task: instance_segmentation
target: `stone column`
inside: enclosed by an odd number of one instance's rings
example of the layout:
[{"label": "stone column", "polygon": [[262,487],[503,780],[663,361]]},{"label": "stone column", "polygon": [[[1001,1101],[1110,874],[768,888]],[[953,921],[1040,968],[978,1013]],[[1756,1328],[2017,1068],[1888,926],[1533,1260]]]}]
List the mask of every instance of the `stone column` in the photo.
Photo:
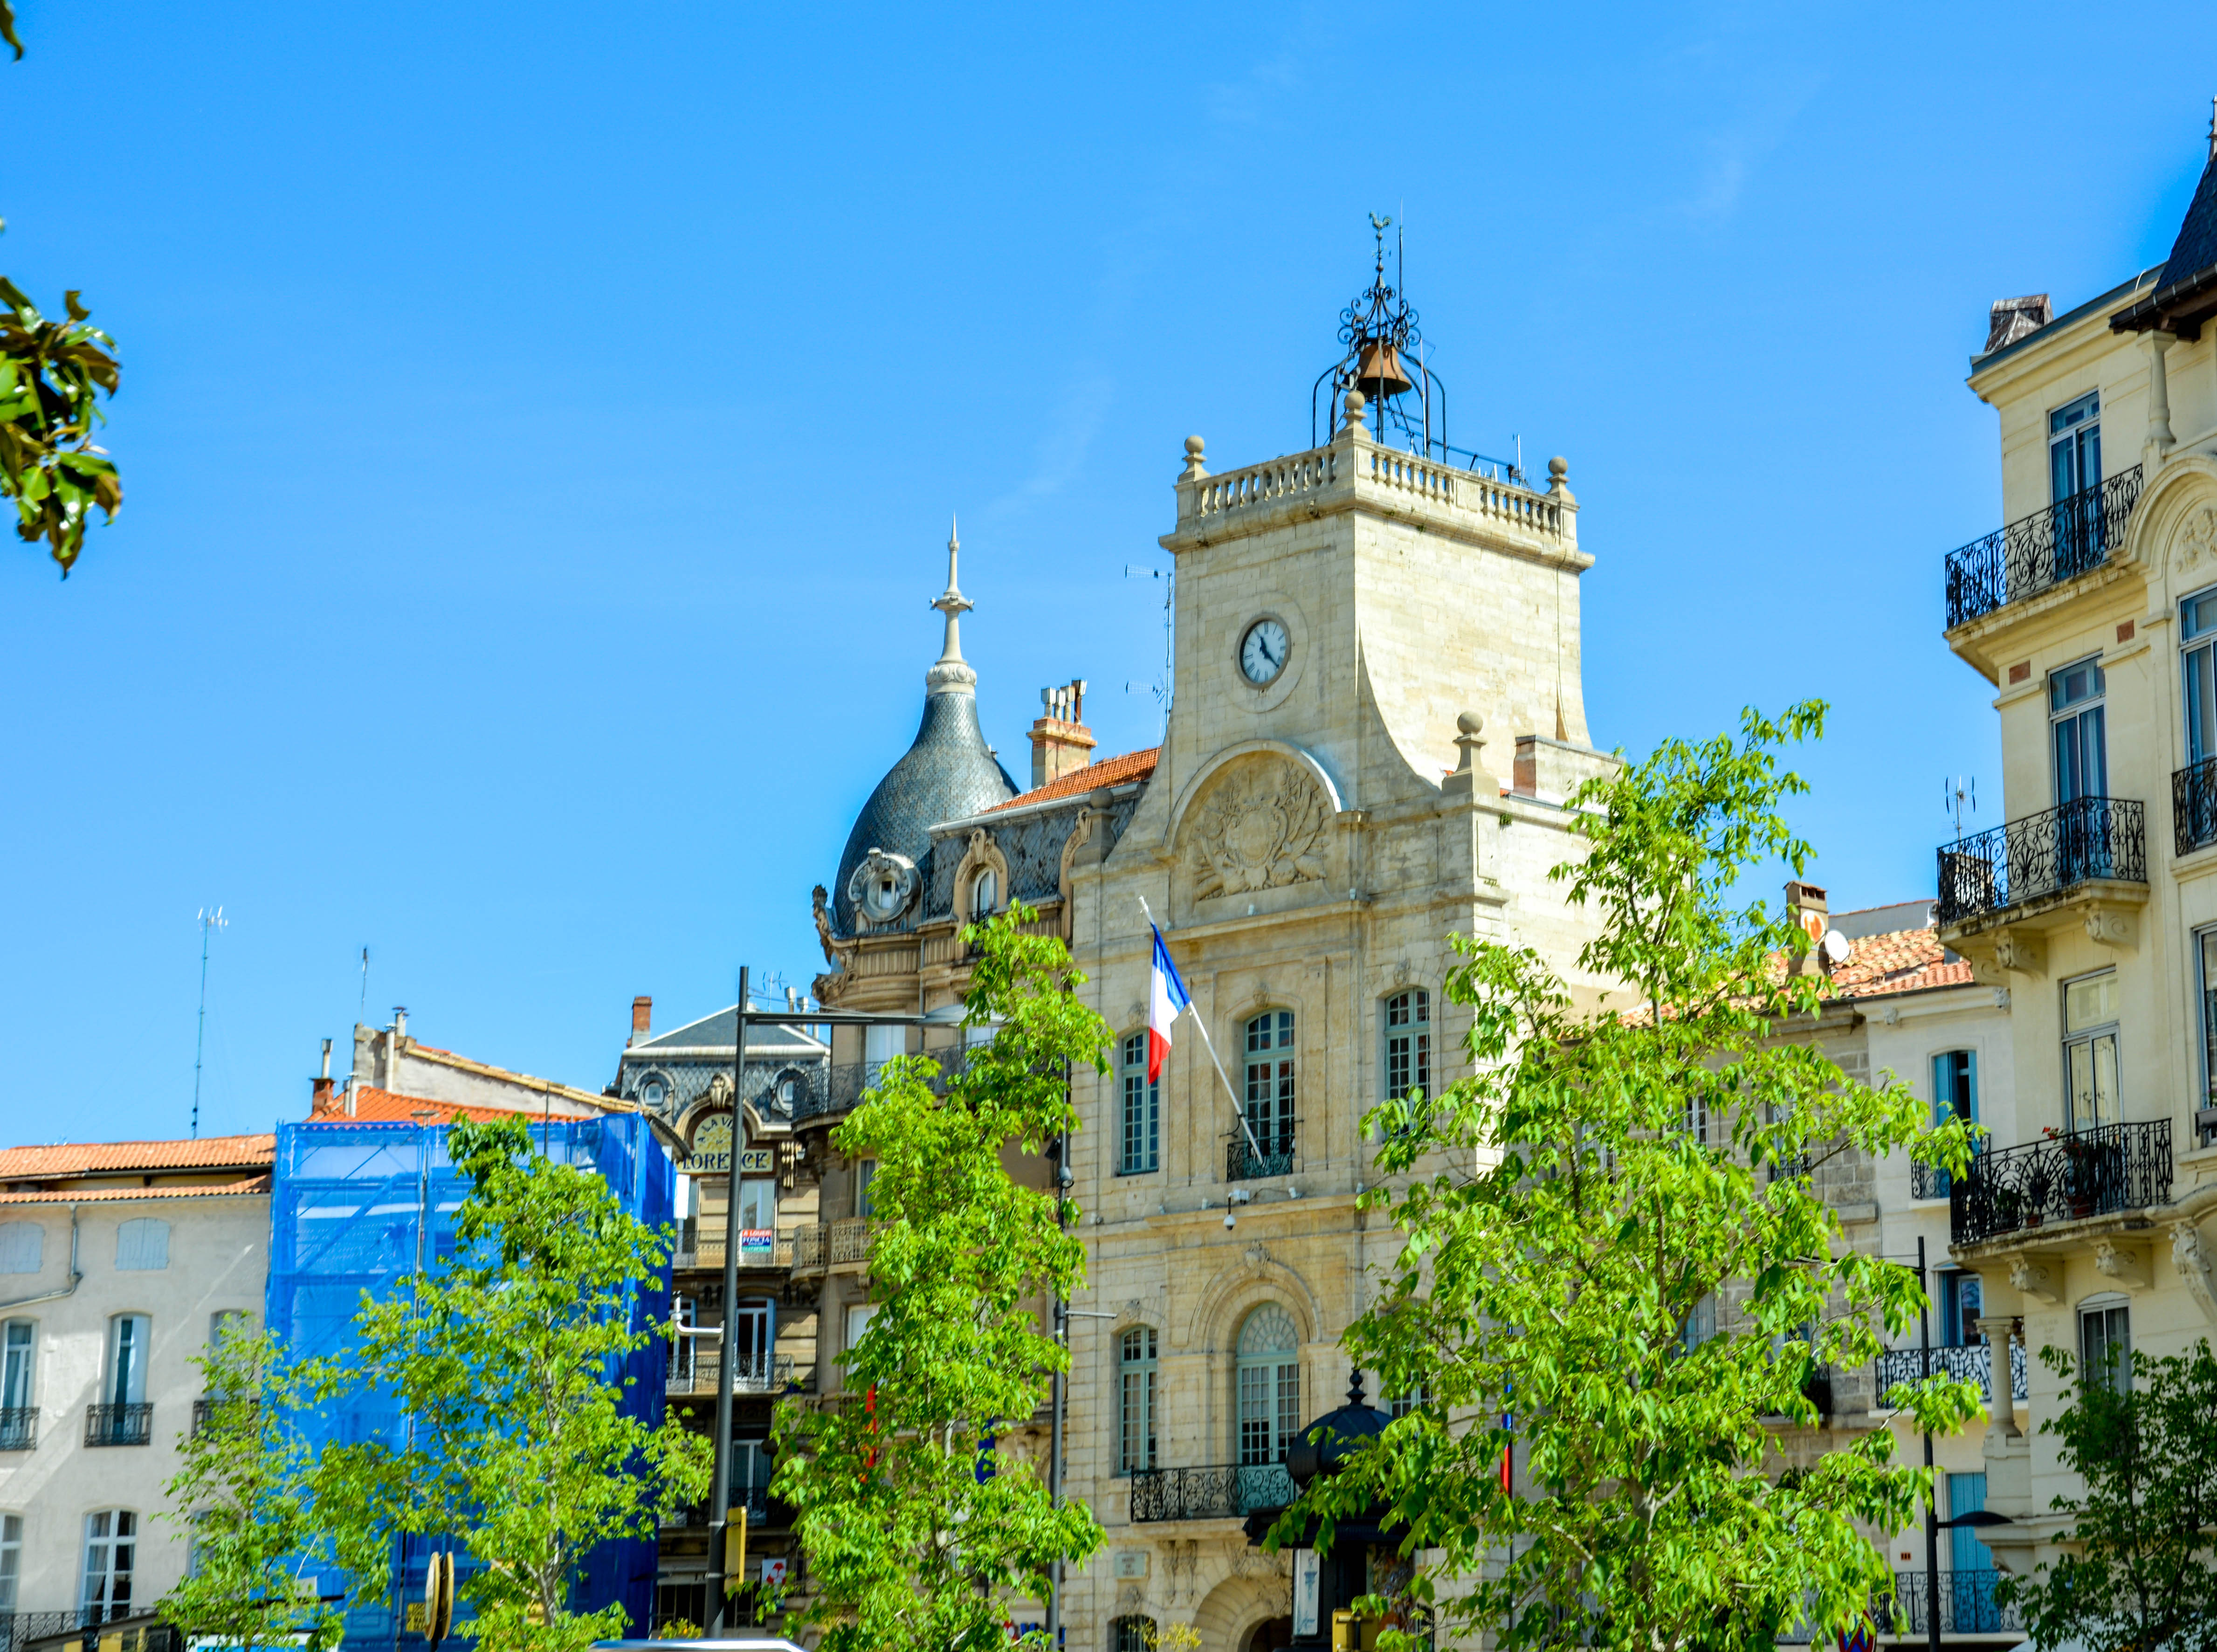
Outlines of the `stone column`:
[{"label": "stone column", "polygon": [[2146,444],[2154,449],[2154,457],[2158,459],[2176,441],[2171,424],[2165,358],[2168,348],[2175,342],[2172,336],[2158,330],[2146,334],[2149,359],[2148,418]]},{"label": "stone column", "polygon": [[2011,1316],[1980,1316],[1974,1322],[1979,1331],[1986,1340],[1990,1353],[1989,1394],[1990,1435],[1996,1433],[2010,1439],[2021,1437],[2014,1420],[2014,1398],[2010,1352],[2016,1320]]}]

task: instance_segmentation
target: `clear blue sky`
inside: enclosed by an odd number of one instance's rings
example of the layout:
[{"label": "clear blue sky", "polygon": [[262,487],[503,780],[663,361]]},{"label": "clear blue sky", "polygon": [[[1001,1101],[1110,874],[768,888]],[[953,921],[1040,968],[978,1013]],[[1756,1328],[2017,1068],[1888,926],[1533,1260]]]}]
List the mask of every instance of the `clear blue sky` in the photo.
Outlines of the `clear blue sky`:
[{"label": "clear blue sky", "polygon": [[7,943],[0,948],[0,1135],[11,1141],[182,1133],[192,1091],[199,906],[218,901],[203,1131],[260,1128],[302,1109],[320,1037],[347,1039],[367,943],[371,1020],[404,1002],[423,1039],[595,1089],[611,1076],[634,993],[652,993],[660,1026],[727,1002],[742,959],[804,983],[818,965],[808,905],[864,795],[913,734],[950,509],[960,512],[983,715],[1013,769],[1041,685],[1084,675],[1104,754],[1152,743],[1159,589],[1123,570],[1160,564],[1182,438],[1199,431],[1220,469],[1307,445],[1307,391],[1368,264],[1368,211],[1405,213],[1410,280],[1465,441],[1566,457],[1584,509],[1586,696],[1596,743],[1635,750],[1809,693],[1837,706],[1802,815],[1837,907],[1929,893],[1943,775],[1975,772],[1993,823],[2001,791],[1988,689],[1939,642],[1942,556],[1999,522],[1992,416],[1961,385],[1992,299],[2045,289],[2071,305],[2165,255],[2199,169],[2217,61],[2102,33],[2078,7],[882,7],[18,3],[30,57],[0,71],[10,133],[0,268],[48,304],[79,286],[126,363],[108,435],[129,498],[65,584],[28,547],[0,558]]}]

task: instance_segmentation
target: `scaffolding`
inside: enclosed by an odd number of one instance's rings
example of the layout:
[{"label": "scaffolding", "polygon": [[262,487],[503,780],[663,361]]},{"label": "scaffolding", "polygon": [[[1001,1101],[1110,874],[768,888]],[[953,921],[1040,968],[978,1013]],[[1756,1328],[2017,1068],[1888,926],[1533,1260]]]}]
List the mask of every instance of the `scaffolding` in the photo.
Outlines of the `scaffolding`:
[{"label": "scaffolding", "polygon": [[[444,1125],[343,1121],[280,1125],[272,1187],[272,1239],[266,1322],[293,1359],[346,1355],[357,1345],[355,1320],[365,1291],[376,1298],[393,1295],[417,1270],[435,1271],[454,1254],[454,1223],[469,1184],[448,1157]],[[674,1224],[674,1168],[640,1115],[528,1123],[534,1143],[552,1160],[598,1173],[628,1216],[666,1231]],[[374,1603],[349,1599],[344,1621],[343,1652],[398,1652],[425,1646],[421,1611],[429,1556],[446,1543],[404,1536],[397,1539],[393,1598]],[[655,1600],[658,1544],[653,1538],[606,1542],[590,1553],[573,1594],[573,1609],[591,1612],[620,1600],[636,1634],[645,1631]],[[407,1441],[408,1422],[395,1396],[366,1388],[308,1421],[310,1444]],[[610,1375],[624,1390],[623,1410],[652,1427],[664,1413],[668,1343],[651,1337]],[[633,1296],[632,1323],[640,1328],[666,1311],[670,1275],[665,1261],[658,1283]],[[342,1579],[324,1577],[321,1592],[332,1596]],[[466,1623],[455,1623],[455,1639],[468,1640]],[[472,1567],[462,1554],[456,1567],[465,1577]]]}]

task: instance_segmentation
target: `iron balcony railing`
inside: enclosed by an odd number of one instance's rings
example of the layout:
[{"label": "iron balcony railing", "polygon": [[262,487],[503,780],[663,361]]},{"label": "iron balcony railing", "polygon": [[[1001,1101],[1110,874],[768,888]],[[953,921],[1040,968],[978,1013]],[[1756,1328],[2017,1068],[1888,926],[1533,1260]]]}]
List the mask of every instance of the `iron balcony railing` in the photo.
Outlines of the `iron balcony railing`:
[{"label": "iron balcony railing", "polygon": [[2217,758],[2209,758],[2173,772],[2172,792],[2175,853],[2182,857],[2217,840]]},{"label": "iron balcony railing", "polygon": [[875,1223],[868,1217],[850,1217],[794,1230],[793,1266],[795,1272],[819,1271],[831,1265],[868,1262]]},{"label": "iron balcony railing", "polygon": [[1289,1176],[1294,1168],[1294,1141],[1290,1131],[1275,1136],[1261,1134],[1251,1147],[1244,1133],[1232,1137],[1227,1143],[1226,1178],[1232,1181]]},{"label": "iron balcony railing", "polygon": [[[757,1526],[771,1524],[774,1506],[766,1485],[732,1488],[726,1506],[733,1513],[744,1507],[747,1512],[750,1524]],[[709,1527],[712,1498],[705,1496],[672,1511],[663,1522],[664,1528],[702,1529]],[[784,1504],[776,1504],[779,1525],[786,1524],[790,1513]]]},{"label": "iron balcony railing", "polygon": [[1293,1502],[1296,1491],[1284,1464],[1140,1470],[1131,1476],[1130,1518],[1134,1523],[1244,1517],[1256,1512],[1284,1508]]},{"label": "iron balcony railing", "polygon": [[[699,1345],[673,1359],[665,1382],[666,1395],[714,1395],[719,1389],[720,1353],[714,1337],[689,1337],[683,1341]],[[794,1358],[789,1354],[741,1359],[734,1365],[734,1392],[780,1394],[796,1390]]]},{"label": "iron balcony railing", "polygon": [[[1942,1634],[1972,1635],[2022,1631],[2022,1623],[2016,1609],[2002,1607],[1995,1598],[1998,1571],[1987,1569],[1942,1571],[1937,1579],[1938,1628]],[[1891,1627],[1893,1634],[1922,1636],[1929,1633],[1928,1574],[1921,1570],[1896,1571]]]},{"label": "iron balcony railing", "polygon": [[0,1409],[0,1452],[34,1450],[36,1445],[36,1427],[39,1414],[35,1407]]},{"label": "iron balcony railing", "polygon": [[2032,596],[2105,563],[2123,539],[2127,521],[2142,489],[2142,472],[2138,465],[1952,552],[1946,559],[1947,626],[1950,628]]},{"label": "iron balcony railing", "polygon": [[149,1609],[124,1604],[108,1607],[98,1606],[57,1612],[0,1612],[0,1652],[14,1652],[41,1641],[83,1633],[87,1645],[105,1644],[108,1637],[97,1633],[108,1624],[136,1624],[113,1633],[120,1652],[180,1652],[185,1644],[182,1633],[171,1626],[151,1619]]},{"label": "iron balcony railing", "polygon": [[145,1446],[151,1439],[151,1402],[96,1405],[87,1407],[85,1446],[94,1447]]},{"label": "iron balcony railing", "polygon": [[1939,894],[1938,921],[1943,924],[1961,922],[2057,894],[2090,880],[2146,883],[2144,808],[2138,800],[2086,797],[1958,841],[1938,850]]},{"label": "iron balcony railing", "polygon": [[[1991,1344],[1982,1342],[1967,1346],[1936,1347],[1930,1351],[1930,1372],[1954,1380],[1977,1382],[1987,1403],[1993,1403]],[[1874,1364],[1877,1394],[1881,1403],[1896,1384],[1919,1382],[1926,1373],[1925,1350],[1911,1348],[1881,1352]],[[2023,1345],[2013,1340],[2009,1343],[2012,1400],[2025,1400],[2029,1397],[2027,1359]]]},{"label": "iron balcony railing", "polygon": [[1981,1155],[1973,1161],[1969,1174],[1955,1181],[1950,1193],[1951,1240],[1955,1244],[1975,1242],[2042,1225],[2169,1204],[2174,1173],[2171,1119],[2097,1126]]}]

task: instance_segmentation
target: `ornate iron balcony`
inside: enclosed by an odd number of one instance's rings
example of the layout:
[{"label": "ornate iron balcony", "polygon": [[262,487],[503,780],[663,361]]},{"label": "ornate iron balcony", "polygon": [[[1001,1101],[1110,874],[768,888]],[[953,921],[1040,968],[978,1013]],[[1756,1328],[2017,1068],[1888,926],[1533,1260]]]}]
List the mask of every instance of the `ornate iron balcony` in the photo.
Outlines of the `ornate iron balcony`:
[{"label": "ornate iron balcony", "polygon": [[[1994,1400],[1991,1378],[1991,1345],[1983,1341],[1970,1346],[1936,1347],[1930,1351],[1931,1372],[1954,1380],[1977,1382],[1989,1404]],[[1882,1352],[1874,1363],[1875,1384],[1880,1403],[1894,1384],[1920,1381],[1925,1373],[1924,1351],[1915,1347]],[[2009,1342],[2012,1399],[2022,1400],[2028,1398],[2028,1374],[2024,1347],[2014,1340]]]},{"label": "ornate iron balcony", "polygon": [[15,1408],[0,1409],[0,1451],[28,1451],[34,1449],[36,1445],[36,1427],[39,1413],[35,1407]]},{"label": "ornate iron balcony", "polygon": [[151,1402],[88,1406],[84,1445],[92,1447],[147,1446],[151,1437]]},{"label": "ornate iron balcony", "polygon": [[1981,1155],[1950,1190],[1951,1240],[1954,1244],[1973,1242],[2055,1223],[2170,1203],[2174,1170],[2170,1119],[2098,1126]]},{"label": "ornate iron balcony", "polygon": [[[2001,1607],[1994,1598],[1998,1573],[1994,1569],[1942,1571],[1938,1577],[1939,1630],[1944,1634],[1990,1634],[2022,1630],[2022,1621],[2016,1611]],[[1928,1633],[1928,1575],[1924,1571],[1896,1571],[1892,1628],[1894,1634],[1923,1636]]]},{"label": "ornate iron balcony", "polygon": [[875,1223],[868,1217],[850,1217],[794,1230],[793,1266],[796,1272],[819,1271],[831,1265],[868,1262]]},{"label": "ornate iron balcony", "polygon": [[1233,1181],[1291,1175],[1294,1167],[1294,1142],[1290,1130],[1275,1137],[1266,1134],[1258,1136],[1257,1143],[1263,1150],[1258,1155],[1243,1133],[1232,1138],[1227,1144],[1226,1179]]},{"label": "ornate iron balcony", "polygon": [[2172,792],[2175,854],[2183,856],[2217,840],[2217,758],[2206,760],[2173,772]]},{"label": "ornate iron balcony", "polygon": [[2137,800],[2087,797],[1958,841],[1938,850],[1939,922],[1944,925],[1999,911],[2099,879],[2146,883],[2144,809]]},{"label": "ornate iron balcony", "polygon": [[1131,1476],[1131,1519],[1134,1523],[1206,1519],[1242,1518],[1255,1512],[1286,1508],[1294,1500],[1296,1491],[1285,1465],[1276,1463],[1256,1465],[1230,1465],[1139,1470]]},{"label": "ornate iron balcony", "polygon": [[[719,1390],[720,1353],[714,1337],[687,1338],[699,1345],[691,1356],[674,1359],[666,1378],[665,1393],[670,1396],[701,1395],[713,1396]],[[789,1354],[739,1359],[734,1372],[734,1392],[757,1394],[781,1394],[800,1390],[796,1381],[794,1359]]]},{"label": "ornate iron balcony", "polygon": [[2124,536],[2126,526],[2141,490],[2142,469],[2138,465],[1957,550],[1946,558],[1947,626],[1948,629],[2029,597],[2105,563]]}]

